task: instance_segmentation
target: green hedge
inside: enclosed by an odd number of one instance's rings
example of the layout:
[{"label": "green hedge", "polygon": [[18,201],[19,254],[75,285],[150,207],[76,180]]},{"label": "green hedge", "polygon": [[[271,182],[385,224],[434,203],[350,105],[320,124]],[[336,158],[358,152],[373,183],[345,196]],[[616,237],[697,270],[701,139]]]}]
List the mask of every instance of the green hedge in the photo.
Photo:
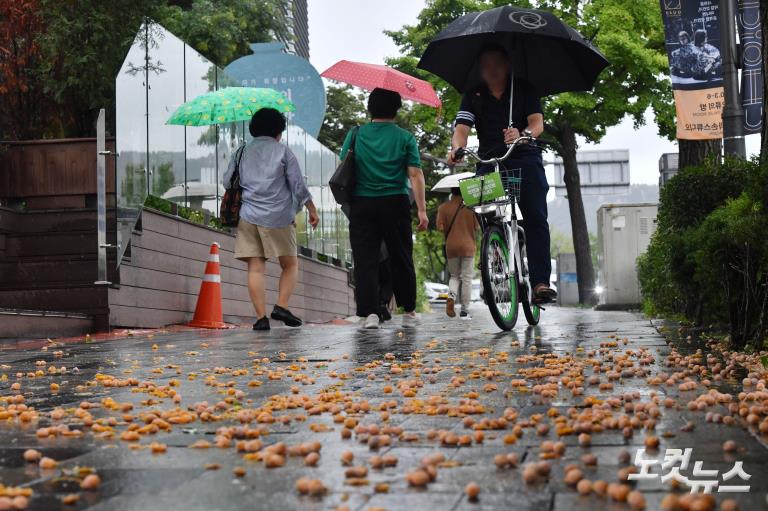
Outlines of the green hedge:
[{"label": "green hedge", "polygon": [[210,212],[181,206],[166,199],[152,195],[150,195],[145,199],[144,206],[169,214],[180,217],[195,223],[212,228],[224,231],[229,233],[229,229],[222,226],[220,220]]},{"label": "green hedge", "polygon": [[768,166],[762,166],[755,160],[728,159],[723,162],[711,161],[705,165],[684,169],[661,189],[657,230],[646,253],[638,259],[639,278],[647,312],[651,314],[682,317],[698,324],[722,323],[728,325],[732,343],[740,347],[748,342],[761,347],[766,335],[768,287],[768,214],[766,207],[768,196]]}]

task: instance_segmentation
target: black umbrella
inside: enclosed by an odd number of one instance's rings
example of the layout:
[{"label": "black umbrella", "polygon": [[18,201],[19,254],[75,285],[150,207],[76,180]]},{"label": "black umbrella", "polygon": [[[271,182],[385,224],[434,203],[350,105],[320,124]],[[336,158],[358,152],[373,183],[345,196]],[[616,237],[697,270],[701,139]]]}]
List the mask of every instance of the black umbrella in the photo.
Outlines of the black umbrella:
[{"label": "black umbrella", "polygon": [[582,35],[550,12],[506,6],[485,11],[469,13],[456,20],[440,32],[428,46],[418,65],[422,69],[429,71],[445,80],[461,92],[470,90],[480,84],[478,57],[483,48],[490,44],[497,44],[504,47],[511,59],[515,78],[525,79],[543,96],[569,91],[585,91],[591,89],[599,74],[608,64],[607,59]]}]

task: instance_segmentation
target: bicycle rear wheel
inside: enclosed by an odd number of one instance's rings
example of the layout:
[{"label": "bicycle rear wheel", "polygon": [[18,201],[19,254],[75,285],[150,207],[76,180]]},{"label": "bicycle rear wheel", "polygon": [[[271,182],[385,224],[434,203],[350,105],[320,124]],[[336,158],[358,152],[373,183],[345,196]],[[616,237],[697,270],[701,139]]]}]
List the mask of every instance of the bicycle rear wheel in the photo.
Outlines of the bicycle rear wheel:
[{"label": "bicycle rear wheel", "polygon": [[492,317],[499,328],[506,331],[511,330],[516,324],[518,313],[518,286],[515,270],[510,271],[510,254],[505,235],[501,227],[497,225],[492,225],[484,231],[481,250],[481,262],[480,266],[484,292],[484,296]]},{"label": "bicycle rear wheel", "polygon": [[530,296],[532,293],[530,285],[525,285],[525,291],[521,294],[522,298],[521,302],[524,315],[529,325],[534,326],[539,323],[541,316],[541,309],[538,305],[531,302]]},{"label": "bicycle rear wheel", "polygon": [[524,273],[524,283],[520,285],[520,299],[524,315],[529,325],[534,326],[539,323],[541,316],[541,308],[536,304],[532,303],[533,291],[530,282],[530,276],[527,270],[527,254],[525,246],[525,239],[523,235],[521,238],[521,242],[522,249],[521,258],[526,269]]}]

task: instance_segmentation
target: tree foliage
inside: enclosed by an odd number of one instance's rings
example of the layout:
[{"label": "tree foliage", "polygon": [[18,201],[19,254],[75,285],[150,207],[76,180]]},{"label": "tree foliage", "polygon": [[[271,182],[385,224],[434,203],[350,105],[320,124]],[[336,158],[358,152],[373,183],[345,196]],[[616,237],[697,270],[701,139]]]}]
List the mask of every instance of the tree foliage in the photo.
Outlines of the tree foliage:
[{"label": "tree foliage", "polygon": [[553,226],[550,226],[550,257],[555,258],[560,254],[568,254],[573,253],[573,246],[572,237],[567,234],[560,231]]},{"label": "tree foliage", "polygon": [[704,164],[683,169],[665,185],[661,194],[657,230],[646,253],[638,259],[639,277],[647,311],[653,314],[678,315],[699,324],[723,323],[729,325],[731,341],[737,348],[751,342],[760,349],[768,330],[768,244],[764,235],[768,227],[768,165],[737,159],[729,159],[722,163],[713,159]]},{"label": "tree foliage", "polygon": [[155,20],[182,39],[217,65],[224,66],[239,57],[250,53],[250,44],[274,40],[274,33],[283,28],[284,22],[280,16],[276,1],[262,0],[193,0],[187,9],[173,4],[160,9]]},{"label": "tree foliage", "polygon": [[[223,65],[240,56],[249,53],[249,43],[270,40],[282,22],[276,11],[276,2],[269,0],[191,0],[187,2],[147,0],[0,0],[0,86],[0,109],[5,112],[12,111],[27,115],[26,129],[10,126],[8,118],[0,122],[0,139],[92,136],[95,132],[95,120],[100,108],[107,108],[108,124],[114,120],[115,78],[140,25],[145,18],[157,21],[218,65]],[[23,72],[6,73],[6,67],[22,68]]]},{"label": "tree foliage", "polygon": [[562,94],[549,98],[546,103],[547,131],[557,142],[561,142],[563,127],[568,126],[588,142],[598,143],[609,129],[629,117],[637,128],[645,124],[645,114],[650,108],[659,130],[659,135],[670,139],[674,137],[674,107],[670,80],[666,77],[668,64],[664,43],[664,35],[659,3],[654,0],[593,0],[585,2],[573,0],[551,1],[537,2],[539,7],[553,12],[592,41],[608,59],[611,64],[603,71],[592,92]]},{"label": "tree foliage", "polygon": [[34,70],[40,61],[40,48],[35,34],[40,33],[44,26],[38,12],[39,6],[37,0],[0,0],[0,110],[3,114],[0,118],[0,140],[5,136],[11,138],[28,138],[30,134],[30,127],[38,123],[45,104],[42,88],[35,75]]},{"label": "tree foliage", "polygon": [[324,119],[318,139],[321,143],[336,153],[340,152],[347,133],[354,127],[364,123],[367,119],[364,104],[365,94],[347,85],[332,85],[326,88],[326,98],[327,106]]}]

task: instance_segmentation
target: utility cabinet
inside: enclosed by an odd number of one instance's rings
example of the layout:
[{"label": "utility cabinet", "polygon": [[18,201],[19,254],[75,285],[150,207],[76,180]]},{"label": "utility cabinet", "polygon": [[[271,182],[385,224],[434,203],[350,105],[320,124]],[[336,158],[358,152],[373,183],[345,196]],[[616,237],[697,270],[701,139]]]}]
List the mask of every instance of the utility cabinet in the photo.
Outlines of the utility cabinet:
[{"label": "utility cabinet", "polygon": [[598,256],[598,291],[598,304],[604,308],[631,308],[641,303],[641,297],[636,262],[638,257],[645,252],[656,229],[658,205],[649,203],[638,203],[634,204],[604,204],[597,211],[599,252]]},{"label": "utility cabinet", "polygon": [[557,272],[557,278],[556,283],[558,294],[558,304],[562,306],[579,305],[579,297],[577,275],[575,254],[571,253],[562,253],[557,256],[556,264]]}]

